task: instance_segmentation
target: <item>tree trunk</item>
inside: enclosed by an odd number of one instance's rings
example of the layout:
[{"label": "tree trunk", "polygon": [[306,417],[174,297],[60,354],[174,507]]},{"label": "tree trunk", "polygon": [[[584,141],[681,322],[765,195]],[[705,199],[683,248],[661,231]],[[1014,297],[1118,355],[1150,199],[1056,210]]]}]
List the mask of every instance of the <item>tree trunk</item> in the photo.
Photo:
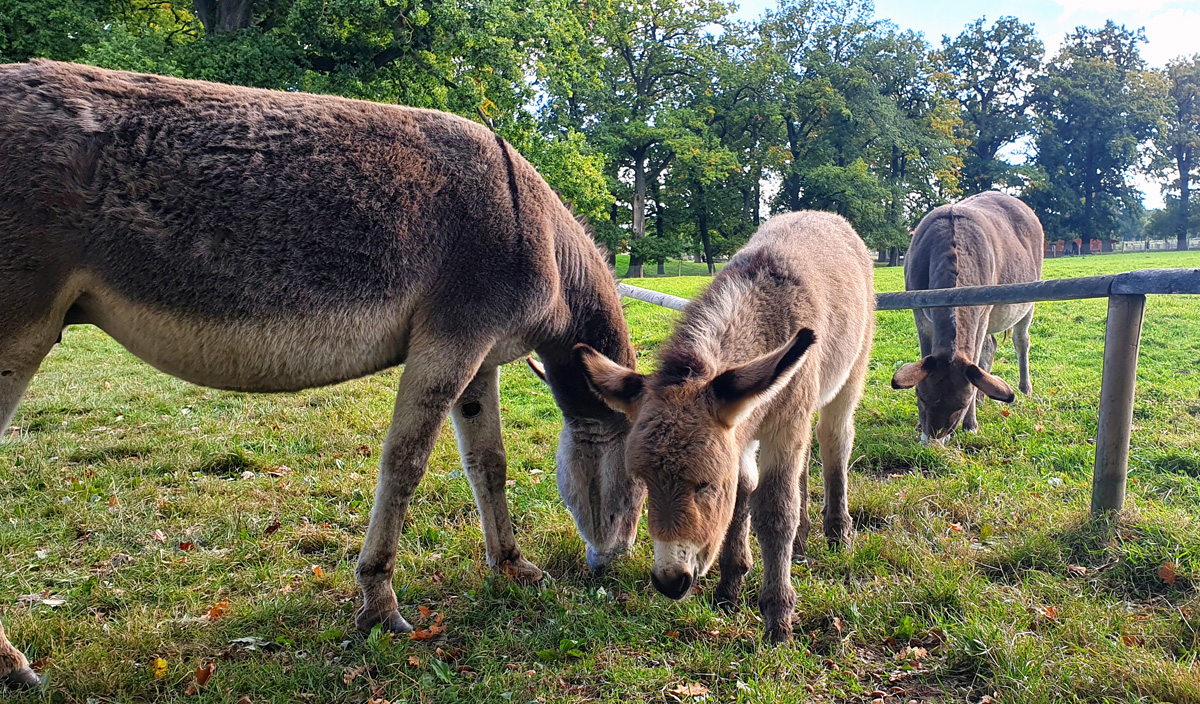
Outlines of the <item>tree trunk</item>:
[{"label": "tree trunk", "polygon": [[[610,216],[610,222],[615,229],[618,223],[619,209],[618,203],[615,199],[611,205]],[[607,262],[611,271],[615,274],[616,262],[616,246],[607,250]]]},{"label": "tree trunk", "polygon": [[795,171],[800,155],[799,137],[791,115],[786,115],[785,120],[789,145],[792,161],[788,172],[783,181],[783,187],[785,191],[789,210],[796,211],[801,210],[800,198],[800,182],[799,175]]},{"label": "tree trunk", "polygon": [[1078,254],[1082,256],[1090,254],[1093,225],[1093,191],[1089,187],[1085,193],[1085,204],[1084,221],[1082,231],[1080,235],[1081,242]]},{"label": "tree trunk", "polygon": [[699,215],[699,226],[704,254],[710,276],[715,273],[715,267],[712,256],[708,226],[707,213],[707,205],[704,199],[703,185],[696,190],[700,200]]},{"label": "tree trunk", "polygon": [[248,27],[252,20],[252,12],[254,0],[193,0],[193,6],[200,21],[207,35],[236,32]]},{"label": "tree trunk", "polygon": [[1177,251],[1187,251],[1188,245],[1190,206],[1190,188],[1189,179],[1191,165],[1181,158],[1179,166],[1180,180],[1180,213],[1177,228]]},{"label": "tree trunk", "polygon": [[[645,206],[647,186],[646,179],[646,152],[645,148],[638,148],[633,155],[634,189],[632,208],[632,222],[631,245],[645,236]],[[631,250],[630,263],[627,277],[633,278],[642,277],[644,274],[642,257],[636,256]]]},{"label": "tree trunk", "polygon": [[889,251],[887,248],[878,250],[878,262],[883,263],[889,261]]},{"label": "tree trunk", "polygon": [[889,254],[889,266],[899,266],[899,247],[891,247]]}]

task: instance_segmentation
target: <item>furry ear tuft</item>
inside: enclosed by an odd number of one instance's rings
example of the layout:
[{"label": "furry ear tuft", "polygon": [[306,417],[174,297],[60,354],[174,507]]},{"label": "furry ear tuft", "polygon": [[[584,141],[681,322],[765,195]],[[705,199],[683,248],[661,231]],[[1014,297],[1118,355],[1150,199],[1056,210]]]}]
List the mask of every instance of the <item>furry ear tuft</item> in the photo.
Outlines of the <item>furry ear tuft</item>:
[{"label": "furry ear tuft", "polygon": [[986,395],[992,399],[1006,403],[1013,403],[1015,399],[1015,393],[1007,383],[974,364],[971,364],[965,368],[965,375],[970,382]]},{"label": "furry ear tuft", "polygon": [[733,428],[761,403],[770,398],[778,388],[786,385],[802,362],[807,351],[816,341],[814,332],[808,328],[802,328],[791,341],[775,351],[722,373],[708,384],[717,419],[727,427]]},{"label": "furry ear tuft", "polygon": [[645,380],[644,376],[615,362],[586,344],[579,344],[574,347],[573,352],[576,360],[592,388],[608,406],[627,415],[631,419],[635,418],[645,390]]}]

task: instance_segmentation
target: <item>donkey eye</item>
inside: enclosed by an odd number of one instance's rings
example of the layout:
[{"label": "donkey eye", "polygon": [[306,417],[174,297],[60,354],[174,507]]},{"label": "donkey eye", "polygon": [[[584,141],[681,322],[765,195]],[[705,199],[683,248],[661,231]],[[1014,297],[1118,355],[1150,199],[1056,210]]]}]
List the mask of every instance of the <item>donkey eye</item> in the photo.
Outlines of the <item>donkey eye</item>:
[{"label": "donkey eye", "polygon": [[709,488],[710,484],[709,482],[702,482],[696,485],[696,492],[700,492],[704,491]]}]

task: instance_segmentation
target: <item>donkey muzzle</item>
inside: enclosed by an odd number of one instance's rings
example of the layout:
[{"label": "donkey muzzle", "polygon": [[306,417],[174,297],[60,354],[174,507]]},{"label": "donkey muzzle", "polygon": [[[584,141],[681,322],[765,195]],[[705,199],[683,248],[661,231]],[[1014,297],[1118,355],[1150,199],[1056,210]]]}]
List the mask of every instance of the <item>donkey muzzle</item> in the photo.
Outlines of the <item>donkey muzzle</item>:
[{"label": "donkey muzzle", "polygon": [[674,600],[680,600],[690,593],[694,578],[691,570],[679,569],[665,572],[661,579],[657,572],[651,571],[651,580],[656,590],[665,596]]}]

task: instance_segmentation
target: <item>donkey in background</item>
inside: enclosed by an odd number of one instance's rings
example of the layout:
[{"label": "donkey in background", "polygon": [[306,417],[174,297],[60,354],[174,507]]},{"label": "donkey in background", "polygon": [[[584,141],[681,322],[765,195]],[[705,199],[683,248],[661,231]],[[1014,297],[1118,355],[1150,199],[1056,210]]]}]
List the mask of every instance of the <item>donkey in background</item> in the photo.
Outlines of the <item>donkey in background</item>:
[{"label": "donkey in background", "polygon": [[[1016,399],[1010,386],[990,373],[997,345],[996,334],[1012,329],[1018,360],[1021,393],[1033,393],[1029,371],[1030,330],[1035,307],[1034,303],[913,310],[923,359],[903,366],[893,376],[892,387],[900,390],[916,386],[921,442],[944,442],[960,424],[968,433],[977,431],[977,391],[1008,404]],[[1040,281],[1044,251],[1043,228],[1033,211],[1017,198],[995,191],[974,195],[958,203],[936,208],[919,223],[906,256],[905,271],[906,291]]]},{"label": "donkey in background", "polygon": [[[813,414],[820,409],[817,430],[824,483],[823,531],[830,544],[845,544],[852,530],[847,500],[847,472],[854,436],[853,415],[863,390],[874,326],[873,262],[863,242],[845,220],[831,213],[799,212],[778,216],[765,223],[688,308],[678,329],[661,350],[659,368],[647,378],[585,345],[577,349],[589,380],[604,400],[634,421],[627,443],[628,468],[648,485],[649,526],[656,554],[651,579],[660,593],[677,600],[690,594],[694,581],[708,571],[719,553],[721,578],[715,593],[719,603],[736,603],[750,567],[749,524],[751,520],[763,553],[764,572],[759,604],[770,640],[785,641],[791,636],[796,596],[790,580],[791,559],[804,556],[810,528],[808,470]],[[760,447],[761,473],[754,452]]]},{"label": "donkey in background", "polygon": [[[159,370],[195,383],[235,391],[282,392],[341,382],[404,363],[393,419],[385,440],[377,492],[356,574],[365,599],[355,618],[358,628],[407,632],[391,583],[403,519],[446,415],[452,416],[465,469],[481,516],[488,565],[516,580],[538,580],[542,575],[516,545],[505,494],[506,459],[500,428],[498,367],[536,349],[565,422],[559,454],[561,489],[596,565],[626,551],[633,541],[645,490],[626,473],[624,448],[629,422],[590,391],[574,346],[583,342],[630,370],[635,358],[615,284],[589,236],[529,163],[487,128],[449,114],[330,97],[260,90],[37,61],[0,67],[0,356],[0,427],[7,428],[30,380],[66,325],[92,323]],[[0,683],[33,686],[38,679],[0,629]]]}]

